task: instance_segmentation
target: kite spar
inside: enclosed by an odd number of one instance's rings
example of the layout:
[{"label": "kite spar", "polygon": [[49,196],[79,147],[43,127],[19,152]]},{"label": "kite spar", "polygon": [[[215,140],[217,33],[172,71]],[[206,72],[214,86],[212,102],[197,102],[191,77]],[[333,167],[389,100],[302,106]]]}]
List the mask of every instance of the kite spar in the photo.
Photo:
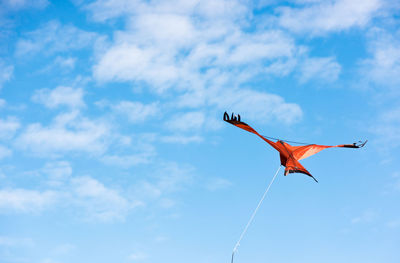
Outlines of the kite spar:
[{"label": "kite spar", "polygon": [[[293,142],[265,136],[261,135],[249,125],[241,121],[240,115],[234,115],[233,112],[230,118],[226,111],[223,116],[223,120],[233,125],[256,135],[266,142],[279,152],[281,164],[275,174],[265,191],[255,210],[251,216],[232,252],[231,263],[233,263],[234,255],[238,248],[242,239],[255,216],[258,210],[266,196],[279,171],[281,166],[285,167],[284,175],[291,173],[302,173],[309,176],[318,182],[298,161],[311,156],[325,149],[338,147],[349,148],[362,148],[367,142],[367,140],[363,142],[330,146],[325,145],[309,144],[298,146],[291,146],[288,142],[300,144],[305,144],[301,143]],[[269,139],[277,140],[275,142]]]}]

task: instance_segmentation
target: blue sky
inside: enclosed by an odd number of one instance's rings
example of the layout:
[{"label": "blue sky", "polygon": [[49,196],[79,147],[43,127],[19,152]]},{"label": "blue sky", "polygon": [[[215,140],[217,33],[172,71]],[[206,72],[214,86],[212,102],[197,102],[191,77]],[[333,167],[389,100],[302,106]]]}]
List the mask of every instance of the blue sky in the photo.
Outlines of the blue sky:
[{"label": "blue sky", "polygon": [[291,1],[191,0],[161,1],[126,0],[100,0],[94,1],[0,0],[0,262],[76,263],[91,262],[212,263],[229,261],[231,251],[263,191],[280,163],[278,153],[255,136],[222,122],[223,111],[240,113],[243,120],[265,135],[297,141],[333,145],[369,139],[364,149],[329,149],[303,161],[304,166],[319,180],[318,184],[305,175],[280,173],[242,243],[236,257],[237,262],[334,262],[399,263],[400,225],[400,172],[398,167],[400,148],[400,35],[399,2],[378,0],[295,0]]}]

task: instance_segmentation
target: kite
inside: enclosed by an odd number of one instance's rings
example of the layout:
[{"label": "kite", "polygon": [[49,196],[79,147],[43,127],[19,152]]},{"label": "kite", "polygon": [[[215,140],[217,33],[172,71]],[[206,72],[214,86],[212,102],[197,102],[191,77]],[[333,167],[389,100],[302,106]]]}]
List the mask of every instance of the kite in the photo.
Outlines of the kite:
[{"label": "kite", "polygon": [[241,121],[240,116],[241,115],[235,116],[232,112],[231,119],[225,111],[223,119],[227,122],[235,126],[257,135],[262,139],[269,144],[279,152],[280,156],[281,165],[286,167],[284,173],[285,176],[290,173],[302,173],[307,175],[313,178],[317,183],[318,181],[300,164],[299,160],[301,160],[311,156],[325,149],[330,148],[340,147],[349,148],[360,148],[364,146],[367,141],[358,143],[337,145],[331,146],[324,145],[310,144],[298,146],[293,146],[286,142],[291,142],[289,141],[276,139],[278,140],[275,142],[266,138],[268,137],[261,135],[249,125]]},{"label": "kite", "polygon": [[[309,176],[318,182],[300,163],[299,161],[315,154],[325,149],[338,147],[349,148],[361,148],[366,144],[367,140],[363,142],[330,146],[326,145],[308,144],[288,141],[261,135],[257,131],[247,124],[241,121],[240,115],[235,116],[232,112],[231,118],[226,111],[223,116],[223,120],[233,125],[256,135],[266,142],[279,152],[280,156],[280,165],[264,193],[262,197],[244,229],[232,252],[231,263],[233,263],[234,255],[238,248],[242,239],[247,231],[256,214],[267,194],[279,171],[282,165],[285,167],[284,175],[286,176],[290,173],[302,173]],[[296,147],[288,143],[304,144]],[[269,140],[271,139],[276,140],[276,141]]]}]

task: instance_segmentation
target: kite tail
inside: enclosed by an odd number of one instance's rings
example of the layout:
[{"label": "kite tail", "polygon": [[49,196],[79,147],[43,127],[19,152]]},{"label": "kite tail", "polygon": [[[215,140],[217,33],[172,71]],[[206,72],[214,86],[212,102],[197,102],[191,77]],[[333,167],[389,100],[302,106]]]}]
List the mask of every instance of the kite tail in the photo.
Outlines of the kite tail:
[{"label": "kite tail", "polygon": [[256,208],[250,218],[248,222],[240,236],[240,237],[235,246],[232,252],[231,263],[233,263],[234,257],[234,255],[240,245],[240,243],[242,239],[246,233],[256,214],[266,196],[279,171],[281,167],[281,165],[280,165],[272,179],[265,191]]}]

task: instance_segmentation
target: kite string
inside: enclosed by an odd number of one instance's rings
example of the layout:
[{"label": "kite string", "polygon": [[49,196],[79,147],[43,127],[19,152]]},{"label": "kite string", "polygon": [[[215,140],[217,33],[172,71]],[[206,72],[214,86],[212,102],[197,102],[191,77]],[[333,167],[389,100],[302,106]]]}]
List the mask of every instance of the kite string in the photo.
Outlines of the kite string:
[{"label": "kite string", "polygon": [[266,196],[268,192],[278,173],[280,171],[281,165],[280,165],[277,170],[271,181],[265,191],[256,208],[250,218],[248,222],[240,236],[240,237],[235,246],[232,252],[232,256],[231,263],[233,263],[233,261],[234,255],[240,245],[240,243],[242,239],[246,233],[256,214]]},{"label": "kite string", "polygon": [[287,140],[281,139],[274,137],[264,135],[260,135],[266,138],[275,140],[279,141],[283,141],[289,143],[299,144],[304,145],[309,145],[312,143],[300,142]]}]

